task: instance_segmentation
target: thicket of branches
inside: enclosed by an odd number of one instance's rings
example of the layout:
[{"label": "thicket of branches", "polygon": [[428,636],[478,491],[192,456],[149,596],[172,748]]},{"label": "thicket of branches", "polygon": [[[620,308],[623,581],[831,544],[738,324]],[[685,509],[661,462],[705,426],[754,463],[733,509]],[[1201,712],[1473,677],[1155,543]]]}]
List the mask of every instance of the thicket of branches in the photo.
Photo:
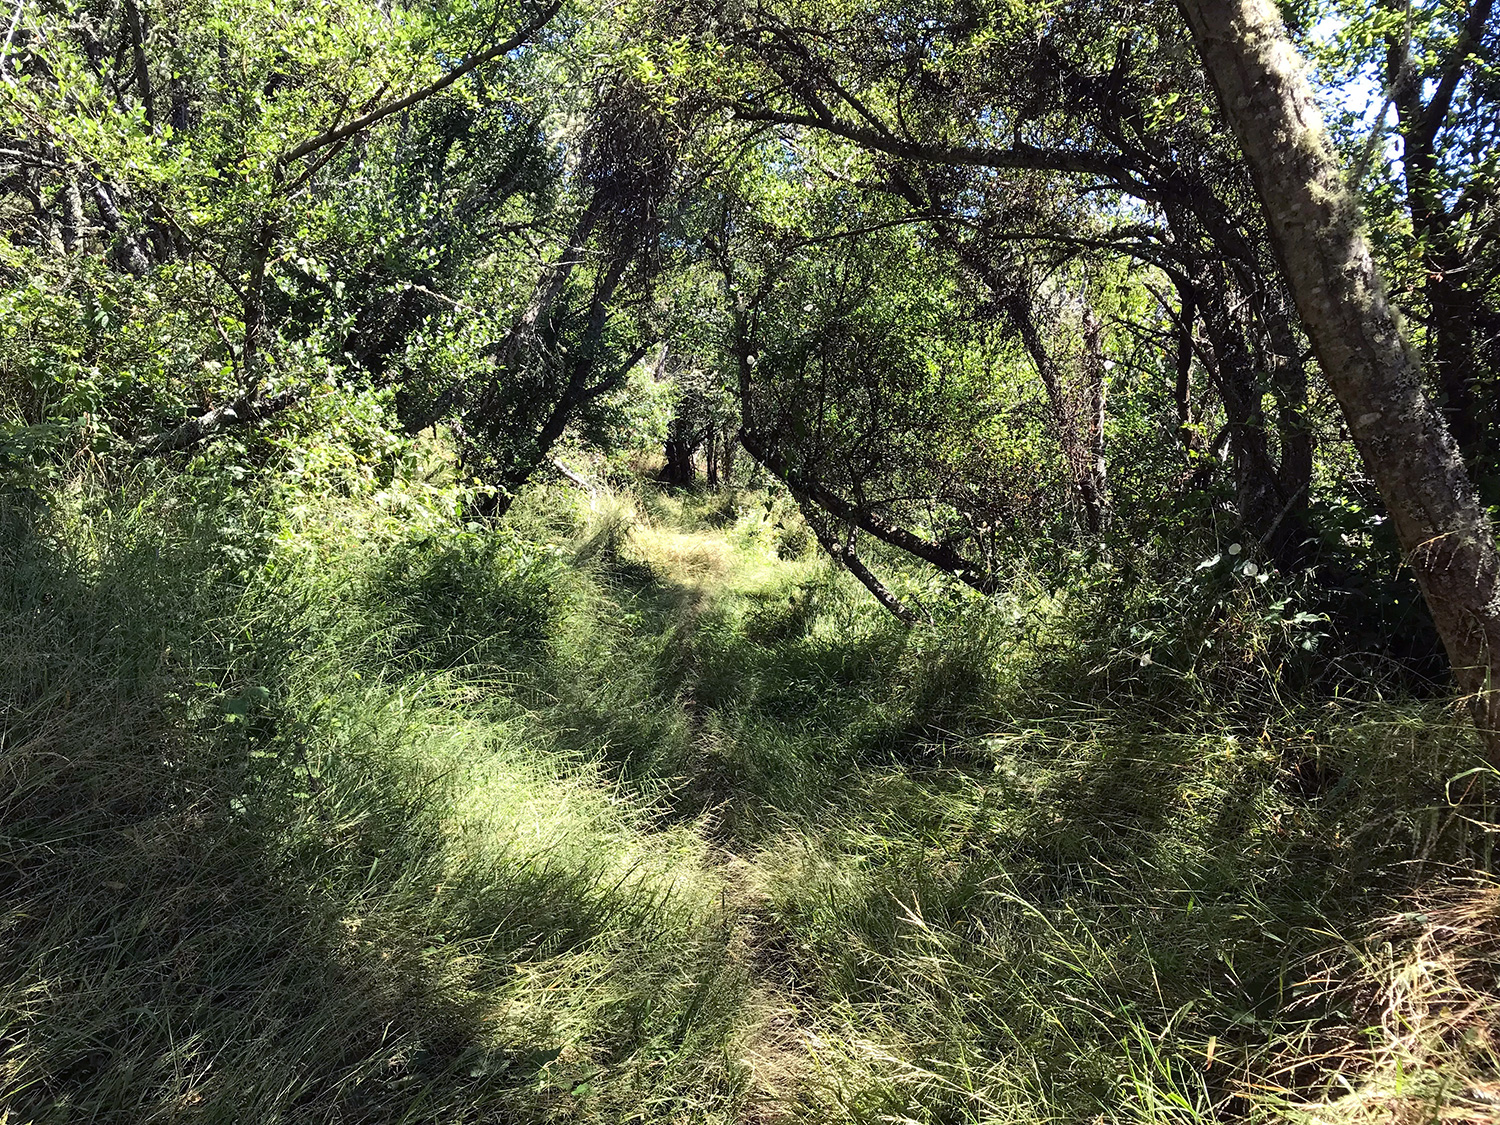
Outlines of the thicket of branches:
[{"label": "thicket of branches", "polygon": [[[738,448],[787,486],[821,545],[904,621],[926,613],[880,575],[883,552],[900,551],[984,595],[999,589],[1013,557],[1041,558],[1057,577],[1112,559],[1128,572],[1210,556],[1234,542],[1240,577],[1314,575],[1309,611],[1328,616],[1346,649],[1377,649],[1430,676],[1463,608],[1427,619],[1378,496],[1392,497],[1373,446],[1349,430],[1349,403],[1310,322],[1249,145],[1229,127],[1185,12],[1161,2],[1108,14],[1095,6],[756,4],[321,6],[263,0],[229,9],[208,0],[20,0],[5,28],[1,117],[0,465],[11,482],[35,481],[85,455],[118,465],[143,457],[193,457],[237,424],[328,425],[341,387],[391,395],[408,430],[447,425],[482,517],[499,518],[526,481],[572,437],[606,448],[665,402],[665,479],[726,478]],[[1419,5],[1301,5],[1287,34],[1316,66],[1332,134],[1433,403],[1481,500],[1500,498],[1500,414],[1493,409],[1500,314],[1496,195],[1496,19],[1487,0]],[[1431,601],[1443,569],[1405,543],[1405,560]]]}]

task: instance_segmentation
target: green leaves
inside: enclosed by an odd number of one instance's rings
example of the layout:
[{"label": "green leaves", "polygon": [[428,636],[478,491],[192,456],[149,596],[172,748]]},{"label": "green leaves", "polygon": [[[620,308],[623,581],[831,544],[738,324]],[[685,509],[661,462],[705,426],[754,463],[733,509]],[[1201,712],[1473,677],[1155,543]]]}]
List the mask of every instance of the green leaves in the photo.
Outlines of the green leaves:
[{"label": "green leaves", "polygon": [[270,690],[262,686],[250,686],[224,701],[221,705],[222,718],[225,723],[243,723],[259,709],[264,707],[270,701]]}]

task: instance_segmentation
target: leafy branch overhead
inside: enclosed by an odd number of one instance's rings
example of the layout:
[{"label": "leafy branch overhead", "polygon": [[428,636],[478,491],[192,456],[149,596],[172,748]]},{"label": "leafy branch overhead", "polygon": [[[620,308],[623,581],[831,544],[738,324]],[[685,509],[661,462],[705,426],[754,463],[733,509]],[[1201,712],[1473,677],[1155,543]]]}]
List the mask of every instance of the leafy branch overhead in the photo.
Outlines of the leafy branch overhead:
[{"label": "leafy branch overhead", "polygon": [[[1,157],[7,206],[7,424],[30,432],[24,448],[183,454],[248,425],[295,430],[350,386],[389,394],[408,433],[442,426],[474,495],[468,513],[494,521],[569,448],[660,441],[668,486],[721,485],[740,452],[793,495],[815,540],[899,618],[925,621],[931,596],[902,592],[886,568],[905,558],[982,599],[1002,594],[1013,559],[1046,542],[1094,562],[1143,549],[1196,556],[1201,538],[1231,533],[1268,572],[1321,575],[1328,614],[1359,634],[1375,599],[1381,643],[1444,651],[1467,694],[1487,699],[1495,608],[1485,505],[1498,494],[1490,399],[1496,331],[1494,10],[1487,1],[1298,10],[1295,25],[1157,4],[1114,14],[1071,3],[1038,12],[977,0],[943,12],[880,4],[545,5],[341,5],[336,12],[275,0],[229,9],[213,1],[21,2],[6,27]],[[1213,48],[1240,49],[1249,26],[1288,76],[1316,67],[1294,117],[1312,138],[1315,97],[1332,114],[1312,197],[1271,190],[1268,161],[1225,98]],[[1321,316],[1295,253],[1316,237],[1295,211],[1332,191],[1347,168],[1361,193],[1331,226],[1369,223],[1368,240],[1344,245],[1367,281],[1340,297],[1345,314]],[[1388,277],[1406,316],[1382,321],[1383,348],[1422,360],[1391,383],[1350,382],[1344,362],[1357,316]],[[1385,119],[1363,121],[1343,93],[1373,81],[1404,145],[1402,162],[1384,156]],[[1397,488],[1419,446],[1438,492]],[[1414,576],[1433,615],[1409,621]]]}]

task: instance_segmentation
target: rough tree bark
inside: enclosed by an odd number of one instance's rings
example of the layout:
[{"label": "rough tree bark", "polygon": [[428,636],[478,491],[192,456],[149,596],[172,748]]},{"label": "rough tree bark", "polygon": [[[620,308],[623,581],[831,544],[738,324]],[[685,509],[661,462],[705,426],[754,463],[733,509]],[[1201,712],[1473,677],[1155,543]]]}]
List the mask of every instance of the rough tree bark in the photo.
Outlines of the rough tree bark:
[{"label": "rough tree bark", "polygon": [[1340,404],[1365,465],[1384,498],[1403,549],[1445,645],[1459,689],[1468,702],[1492,762],[1500,760],[1500,559],[1493,530],[1444,422],[1425,397],[1419,365],[1392,310],[1360,224],[1357,203],[1331,150],[1309,83],[1272,0],[1178,0],[1207,71],[1241,145],[1266,212],[1273,242],[1323,373]]}]

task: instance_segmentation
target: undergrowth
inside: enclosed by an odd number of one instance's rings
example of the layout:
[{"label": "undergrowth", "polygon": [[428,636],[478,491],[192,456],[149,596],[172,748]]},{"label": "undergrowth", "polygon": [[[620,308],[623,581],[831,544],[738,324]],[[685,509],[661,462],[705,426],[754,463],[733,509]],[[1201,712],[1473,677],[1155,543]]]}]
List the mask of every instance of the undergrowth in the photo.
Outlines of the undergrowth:
[{"label": "undergrowth", "polygon": [[4,509],[0,601],[7,647],[0,663],[4,737],[4,922],[0,949],[1,1101],[12,1120],[411,1121],[672,1114],[689,1104],[696,1120],[727,1120],[740,1098],[740,1073],[724,1049],[742,1023],[745,973],[724,954],[720,880],[691,826],[657,829],[647,804],[623,798],[588,760],[556,752],[485,675],[471,681],[452,668],[505,647],[529,660],[553,591],[518,550],[453,528],[415,528],[365,498],[308,505],[145,474],[119,487],[85,486],[50,510]]},{"label": "undergrowth", "polygon": [[1011,590],[990,602],[896,573],[933,623],[903,630],[817,556],[785,498],[730,490],[711,496],[534,488],[500,528],[470,524],[438,451],[412,445],[369,474],[336,456],[243,472],[139,470],[124,480],[88,479],[0,503],[0,890],[0,1116],[9,1121],[318,1121],[963,1122],[1487,1119],[1500,1089],[1495,961],[1500,925],[1492,867],[1494,785],[1459,721],[1439,704],[1318,679],[1317,620],[1272,584],[1189,562],[1177,583],[1131,581],[1102,562],[1065,590],[1019,567]]}]

